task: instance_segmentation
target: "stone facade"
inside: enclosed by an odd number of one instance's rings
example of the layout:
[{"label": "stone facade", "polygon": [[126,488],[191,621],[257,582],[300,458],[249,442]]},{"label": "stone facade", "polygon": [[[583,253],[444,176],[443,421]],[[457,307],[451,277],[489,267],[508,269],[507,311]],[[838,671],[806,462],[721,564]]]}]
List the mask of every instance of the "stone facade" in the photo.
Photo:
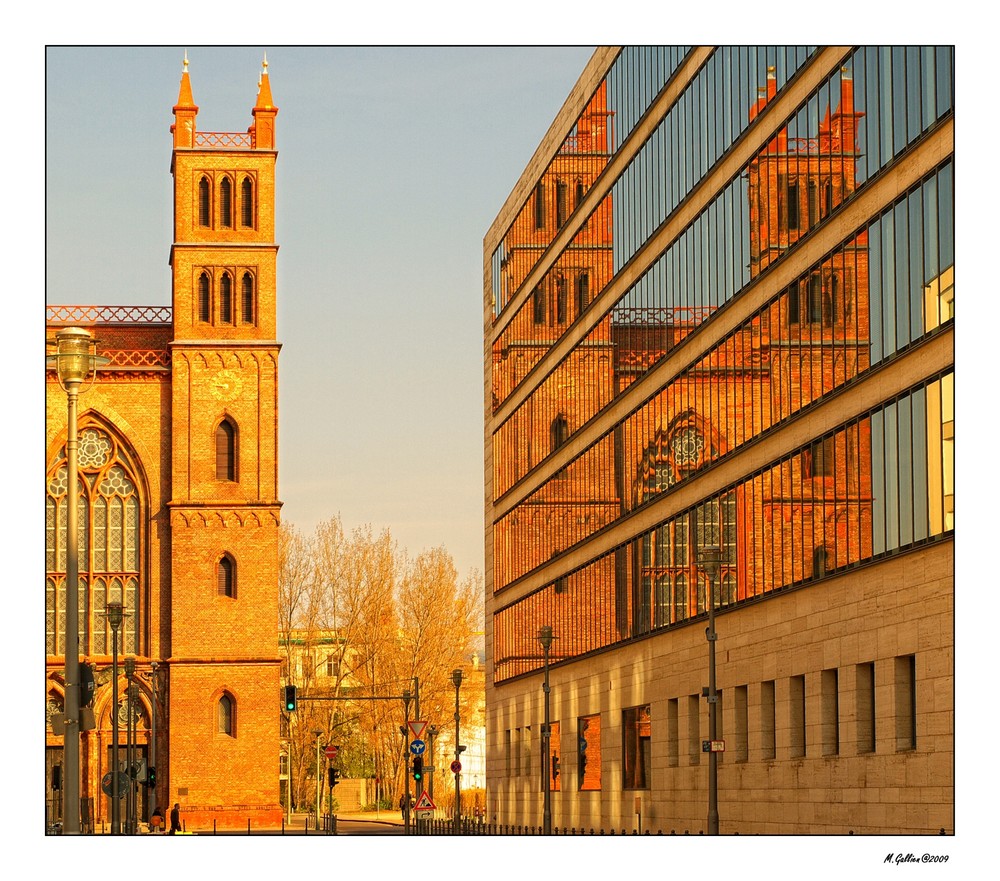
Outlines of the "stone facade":
[{"label": "stone facade", "polygon": [[[723,833],[934,833],[953,830],[953,477],[951,473],[953,330],[938,308],[954,316],[950,261],[950,201],[951,96],[938,93],[940,117],[899,162],[887,155],[873,178],[873,137],[889,107],[865,102],[875,87],[868,50],[831,47],[804,56],[794,79],[759,56],[757,86],[737,72],[737,49],[681,49],[664,82],[645,83],[667,52],[646,48],[598,50],[485,239],[485,277],[488,818],[501,823],[542,825],[542,659],[538,628],[551,625],[551,749],[561,768],[552,797],[552,823],[564,828],[643,829],[698,833],[707,830],[708,649],[705,637],[709,589],[716,597],[720,828]],[[555,221],[537,207],[562,181],[582,181],[574,210]],[[595,280],[586,297],[561,308],[561,280],[569,266]],[[930,100],[896,87],[895,112]],[[631,132],[620,129],[641,92],[649,97]],[[702,562],[704,548],[719,548],[723,561],[714,577]],[[588,136],[597,117],[617,133],[600,144]],[[691,180],[667,211],[673,174]],[[704,157],[731,126],[733,138],[712,162]],[[929,48],[920,59],[940,73],[948,64]],[[726,98],[691,110],[725,82]]]}]

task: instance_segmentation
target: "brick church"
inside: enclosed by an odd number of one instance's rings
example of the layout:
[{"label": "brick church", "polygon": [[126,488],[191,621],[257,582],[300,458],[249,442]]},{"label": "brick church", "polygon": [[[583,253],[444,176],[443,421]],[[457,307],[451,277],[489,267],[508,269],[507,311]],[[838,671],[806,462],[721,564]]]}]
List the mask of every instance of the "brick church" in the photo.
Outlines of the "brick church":
[{"label": "brick church", "polygon": [[[279,662],[276,644],[278,580],[277,370],[275,200],[275,115],[265,60],[249,127],[245,132],[200,132],[186,58],[172,125],[174,199],[171,307],[48,306],[46,340],[66,326],[91,331],[108,363],[79,400],[79,655],[94,667],[93,727],[81,735],[81,828],[99,831],[111,822],[111,800],[101,790],[111,765],[113,714],[117,713],[121,762],[132,725],[137,761],[155,769],[155,786],[137,785],[139,821],[179,801],[187,828],[240,828],[279,825]],[[63,741],[56,725],[64,700],[67,474],[67,402],[53,369],[46,373],[46,800],[50,820],[61,818],[59,783]],[[129,711],[124,658],[134,658],[138,703]],[[121,601],[125,620],[113,634],[106,611],[111,601]],[[113,643],[118,642],[118,707],[113,706]]]}]

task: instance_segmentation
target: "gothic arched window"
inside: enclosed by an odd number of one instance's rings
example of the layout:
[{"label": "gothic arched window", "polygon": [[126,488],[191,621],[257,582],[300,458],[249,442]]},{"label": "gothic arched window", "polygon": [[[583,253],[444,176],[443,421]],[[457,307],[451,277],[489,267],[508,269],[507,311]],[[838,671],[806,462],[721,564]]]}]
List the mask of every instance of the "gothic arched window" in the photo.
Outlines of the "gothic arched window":
[{"label": "gothic arched window", "polygon": [[568,186],[564,180],[557,181],[556,206],[557,215],[556,220],[556,224],[557,228],[561,228],[565,223],[569,213],[568,198]]},{"label": "gothic arched window", "polygon": [[[138,624],[140,617],[140,575],[142,515],[138,485],[133,466],[117,440],[97,425],[81,427],[78,444],[78,462],[81,478],[78,484],[79,587],[78,594],[80,655],[111,654],[111,631],[106,619],[107,602],[113,599],[121,600],[124,612],[123,625],[119,633],[119,647],[124,653],[139,653]],[[66,573],[66,526],[69,484],[64,447],[47,471],[46,514],[46,652],[51,655],[65,653]]]},{"label": "gothic arched window", "polygon": [[544,285],[540,282],[535,288],[533,292],[533,319],[535,324],[544,324],[546,319],[546,299]]},{"label": "gothic arched window", "polygon": [[216,433],[216,479],[222,481],[236,481],[236,440],[237,434],[235,425],[228,419],[223,419],[218,426]]},{"label": "gothic arched window", "polygon": [[198,217],[199,225],[203,227],[209,227],[211,224],[211,186],[207,176],[202,176],[199,181],[198,188]]},{"label": "gothic arched window", "polygon": [[207,323],[211,321],[211,293],[210,278],[206,272],[202,272],[199,277],[198,282],[198,321]]},{"label": "gothic arched window", "polygon": [[566,324],[568,303],[567,284],[566,278],[563,274],[559,274],[556,279],[556,322],[560,324]]},{"label": "gothic arched window", "polygon": [[235,598],[236,594],[236,566],[234,560],[227,554],[220,558],[217,565],[217,592],[219,596],[223,596],[231,598]]},{"label": "gothic arched window", "polygon": [[232,297],[232,277],[228,272],[223,274],[220,280],[219,298],[220,312],[220,323],[230,324],[233,320]]},{"label": "gothic arched window", "polygon": [[245,272],[242,277],[242,293],[241,297],[242,307],[242,324],[253,324],[255,320],[255,302],[253,277],[249,272]]},{"label": "gothic arched window", "polygon": [[217,707],[217,729],[220,734],[224,734],[230,736],[235,736],[235,700],[228,694],[223,694],[219,699]]},{"label": "gothic arched window", "polygon": [[233,191],[232,182],[229,177],[224,177],[221,182],[220,187],[220,218],[221,226],[229,228],[233,226]]},{"label": "gothic arched window", "polygon": [[543,181],[539,181],[535,188],[534,199],[534,225],[536,230],[545,229],[545,189]]},{"label": "gothic arched window", "polygon": [[576,286],[577,312],[578,315],[584,312],[590,300],[590,282],[589,273],[585,271],[577,275]]},{"label": "gothic arched window", "polygon": [[254,223],[254,211],[253,182],[248,176],[242,178],[240,198],[241,222],[242,227],[253,227]]}]

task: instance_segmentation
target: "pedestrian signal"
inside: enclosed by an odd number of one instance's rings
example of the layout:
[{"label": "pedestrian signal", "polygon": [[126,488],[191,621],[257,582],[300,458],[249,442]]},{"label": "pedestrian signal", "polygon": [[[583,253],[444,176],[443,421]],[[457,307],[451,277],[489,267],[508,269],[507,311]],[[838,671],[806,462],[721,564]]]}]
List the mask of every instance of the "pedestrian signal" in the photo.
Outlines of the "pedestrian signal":
[{"label": "pedestrian signal", "polygon": [[284,688],[284,706],[286,711],[291,712],[296,710],[297,704],[296,686],[292,685],[286,685]]}]

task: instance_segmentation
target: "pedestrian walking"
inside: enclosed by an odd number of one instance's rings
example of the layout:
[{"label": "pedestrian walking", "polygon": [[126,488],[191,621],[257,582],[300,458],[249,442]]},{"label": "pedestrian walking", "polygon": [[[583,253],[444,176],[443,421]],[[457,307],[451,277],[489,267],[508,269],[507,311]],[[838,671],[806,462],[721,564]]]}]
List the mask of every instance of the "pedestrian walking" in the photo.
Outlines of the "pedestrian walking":
[{"label": "pedestrian walking", "polygon": [[181,827],[179,813],[179,803],[175,803],[170,813],[170,825],[169,834],[173,835],[181,831]]}]

